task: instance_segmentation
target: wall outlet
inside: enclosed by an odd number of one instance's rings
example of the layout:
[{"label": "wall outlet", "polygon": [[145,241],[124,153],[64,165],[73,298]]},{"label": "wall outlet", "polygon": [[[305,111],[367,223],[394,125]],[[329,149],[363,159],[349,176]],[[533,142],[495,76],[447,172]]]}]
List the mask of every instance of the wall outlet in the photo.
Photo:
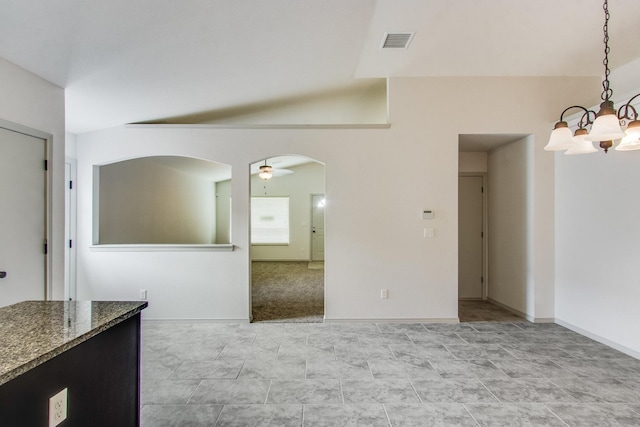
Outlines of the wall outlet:
[{"label": "wall outlet", "polygon": [[147,290],[140,290],[140,300],[146,300],[147,298]]},{"label": "wall outlet", "polygon": [[65,388],[53,396],[49,400],[49,427],[55,427],[64,421],[67,417],[67,396],[68,392],[67,388]]},{"label": "wall outlet", "polygon": [[388,289],[381,289],[380,294],[380,298],[383,299],[387,299],[388,297]]}]

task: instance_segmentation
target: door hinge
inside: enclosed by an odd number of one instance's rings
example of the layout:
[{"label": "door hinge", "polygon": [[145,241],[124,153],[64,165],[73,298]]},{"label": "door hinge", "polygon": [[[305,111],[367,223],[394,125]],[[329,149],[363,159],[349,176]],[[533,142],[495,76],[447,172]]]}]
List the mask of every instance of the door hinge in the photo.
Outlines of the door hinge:
[{"label": "door hinge", "polygon": [[43,247],[43,251],[45,255],[48,254],[48,243],[46,239],[44,241]]},{"label": "door hinge", "polygon": [[484,283],[484,278],[485,277],[481,276],[481,283]]},{"label": "door hinge", "polygon": [[69,189],[72,190],[73,188],[73,181],[70,180],[69,183]]},{"label": "door hinge", "polygon": [[484,238],[484,234],[485,233],[481,232],[481,238]]},{"label": "door hinge", "polygon": [[481,189],[481,193],[484,193],[484,188],[482,185]]},{"label": "door hinge", "polygon": [[73,248],[73,240],[70,239],[69,242],[69,248]]},{"label": "door hinge", "polygon": [[45,171],[48,171],[48,160],[45,159],[43,162],[43,167]]}]

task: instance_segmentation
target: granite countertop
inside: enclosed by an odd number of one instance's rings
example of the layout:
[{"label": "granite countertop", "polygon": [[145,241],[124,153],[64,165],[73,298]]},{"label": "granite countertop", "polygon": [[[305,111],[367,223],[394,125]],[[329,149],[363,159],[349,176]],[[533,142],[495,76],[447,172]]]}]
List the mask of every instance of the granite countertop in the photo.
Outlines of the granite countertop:
[{"label": "granite countertop", "polygon": [[5,383],[117,324],[137,314],[148,305],[146,301],[27,301],[0,308],[0,385]]}]

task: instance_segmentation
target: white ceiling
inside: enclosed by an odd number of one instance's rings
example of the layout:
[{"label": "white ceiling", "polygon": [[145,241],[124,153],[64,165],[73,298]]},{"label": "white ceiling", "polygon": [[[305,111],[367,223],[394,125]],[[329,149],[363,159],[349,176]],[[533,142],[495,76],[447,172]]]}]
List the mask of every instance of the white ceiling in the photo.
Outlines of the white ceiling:
[{"label": "white ceiling", "polygon": [[[216,112],[373,84],[365,78],[395,76],[597,76],[602,75],[602,32],[603,16],[601,0],[180,0],[112,0],[100,2],[81,0],[0,0],[0,56],[66,89],[67,129],[77,133],[123,124],[212,111]],[[640,57],[640,7],[637,0],[610,0],[610,64],[614,69]],[[385,32],[416,32],[408,50],[379,50]]]}]

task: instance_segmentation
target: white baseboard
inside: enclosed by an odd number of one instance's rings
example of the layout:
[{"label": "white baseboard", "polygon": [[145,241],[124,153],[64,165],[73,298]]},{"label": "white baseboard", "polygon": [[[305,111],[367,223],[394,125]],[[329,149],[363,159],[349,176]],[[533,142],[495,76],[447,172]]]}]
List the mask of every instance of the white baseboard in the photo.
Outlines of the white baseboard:
[{"label": "white baseboard", "polygon": [[329,319],[325,317],[324,320],[325,323],[459,323],[459,318],[389,318],[360,318],[337,319]]},{"label": "white baseboard", "polygon": [[571,330],[617,350],[628,355],[637,359],[640,359],[640,352],[634,350],[610,340],[596,334],[590,332],[560,319],[556,319],[556,323]]},{"label": "white baseboard", "polygon": [[506,305],[493,299],[489,297],[486,300],[493,304],[508,311],[521,317],[529,321],[534,322],[533,317],[525,313]]},{"label": "white baseboard", "polygon": [[491,298],[487,298],[488,301],[497,306],[513,313],[533,323],[555,323],[555,318],[536,318],[518,310],[497,301]]}]

